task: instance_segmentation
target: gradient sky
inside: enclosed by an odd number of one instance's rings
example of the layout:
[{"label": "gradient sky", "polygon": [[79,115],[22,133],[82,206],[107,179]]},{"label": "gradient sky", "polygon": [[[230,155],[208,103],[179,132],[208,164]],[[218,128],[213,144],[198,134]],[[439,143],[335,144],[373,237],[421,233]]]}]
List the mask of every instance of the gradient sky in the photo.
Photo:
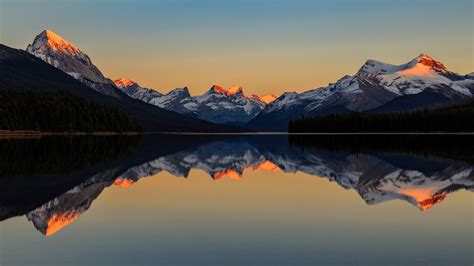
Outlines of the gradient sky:
[{"label": "gradient sky", "polygon": [[423,52],[444,63],[450,70],[464,74],[474,71],[474,9],[472,0],[333,0],[329,1],[279,0],[161,0],[155,1],[139,0],[0,0],[0,43],[24,49],[45,27],[55,31],[87,53],[106,76],[111,78],[128,77],[147,87],[151,87],[163,92],[179,87],[188,86],[192,94],[199,94],[205,91],[214,83],[227,87],[240,84],[247,93],[281,93],[285,91],[302,91],[326,85],[347,74],[353,74],[369,58],[395,64],[405,63]]}]

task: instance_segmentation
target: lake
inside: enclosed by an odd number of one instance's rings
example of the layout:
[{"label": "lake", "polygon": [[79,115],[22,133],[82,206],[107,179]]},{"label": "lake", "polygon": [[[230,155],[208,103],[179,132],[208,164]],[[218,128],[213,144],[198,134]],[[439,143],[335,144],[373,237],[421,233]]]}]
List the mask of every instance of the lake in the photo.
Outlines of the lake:
[{"label": "lake", "polygon": [[470,136],[205,136],[154,134],[139,136],[60,136],[0,139],[0,265],[473,265],[474,235],[474,146]]}]

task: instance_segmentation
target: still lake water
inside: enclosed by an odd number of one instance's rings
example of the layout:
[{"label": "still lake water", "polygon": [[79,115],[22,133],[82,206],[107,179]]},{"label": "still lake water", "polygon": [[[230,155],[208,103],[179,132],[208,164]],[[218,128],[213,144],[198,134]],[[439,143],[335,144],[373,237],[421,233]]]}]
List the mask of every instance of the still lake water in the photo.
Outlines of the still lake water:
[{"label": "still lake water", "polygon": [[274,136],[189,136],[152,135],[148,136],[82,137],[44,137],[37,139],[0,139],[0,265],[409,265],[473,265],[474,211],[474,158],[468,137],[426,137]]}]

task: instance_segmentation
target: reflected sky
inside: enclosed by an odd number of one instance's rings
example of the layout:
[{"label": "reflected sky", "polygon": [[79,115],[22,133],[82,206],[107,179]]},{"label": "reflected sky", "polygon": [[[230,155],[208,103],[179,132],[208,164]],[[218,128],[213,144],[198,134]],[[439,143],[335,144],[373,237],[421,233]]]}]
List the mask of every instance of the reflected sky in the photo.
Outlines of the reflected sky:
[{"label": "reflected sky", "polygon": [[[473,184],[472,163],[419,157],[368,153],[355,154],[317,149],[302,150],[277,138],[279,149],[273,149],[275,141],[241,139],[208,141],[141,162],[117,158],[126,167],[118,171],[113,163],[95,172],[59,195],[22,215],[7,219],[0,223],[1,237],[1,265],[66,264],[86,264],[247,265],[251,264],[312,265],[316,263],[328,265],[391,265],[468,265],[472,263],[473,235],[473,196],[471,192]],[[408,189],[443,191],[444,198],[425,211],[417,202],[410,201]],[[41,217],[68,212],[73,221],[63,227],[41,227]],[[222,169],[232,170],[239,175],[223,175],[216,180],[216,173],[223,173]],[[385,192],[386,200],[375,202],[369,200],[382,194],[373,191]],[[405,196],[394,198],[392,193],[403,191]],[[417,163],[409,167],[401,158]],[[125,156],[145,156],[143,152]],[[371,198],[363,196],[370,191]]]}]

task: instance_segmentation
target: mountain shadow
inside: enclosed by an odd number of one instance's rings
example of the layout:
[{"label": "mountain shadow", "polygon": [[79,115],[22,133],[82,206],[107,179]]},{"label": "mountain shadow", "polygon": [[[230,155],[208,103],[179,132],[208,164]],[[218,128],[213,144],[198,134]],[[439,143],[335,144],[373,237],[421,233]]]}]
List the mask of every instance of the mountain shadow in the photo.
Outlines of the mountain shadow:
[{"label": "mountain shadow", "polygon": [[[138,123],[144,132],[229,132],[242,131],[238,128],[214,124],[200,120],[187,117],[131,98],[121,91],[117,89],[114,93],[114,97],[102,94],[94,90],[60,70],[44,62],[40,59],[24,51],[11,48],[0,44],[0,90],[19,91],[50,92],[54,93],[59,92],[69,93],[75,96],[82,97],[102,106],[109,106],[117,109],[126,114],[130,114]],[[16,117],[22,114],[10,114]]]}]

